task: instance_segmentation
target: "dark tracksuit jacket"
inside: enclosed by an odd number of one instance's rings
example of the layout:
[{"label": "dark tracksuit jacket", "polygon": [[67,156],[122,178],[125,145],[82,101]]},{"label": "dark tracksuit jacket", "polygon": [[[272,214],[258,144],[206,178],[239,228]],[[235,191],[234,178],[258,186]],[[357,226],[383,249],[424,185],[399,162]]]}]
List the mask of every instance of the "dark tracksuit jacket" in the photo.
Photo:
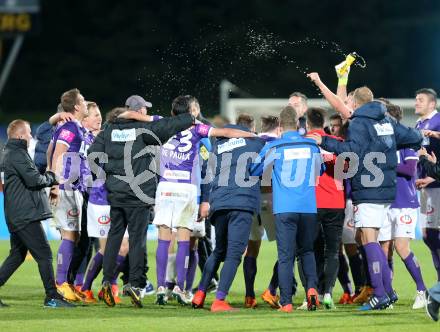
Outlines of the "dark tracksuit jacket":
[{"label": "dark tracksuit jacket", "polygon": [[[234,278],[239,264],[248,242],[252,221],[253,214],[259,212],[260,206],[260,181],[258,177],[250,177],[249,168],[252,161],[251,154],[255,158],[266,142],[262,138],[238,138],[233,139],[225,138],[218,138],[213,145],[213,154],[209,160],[211,166],[216,164],[214,169],[209,170],[214,173],[209,198],[210,205],[211,223],[215,226],[216,238],[216,247],[206,263],[201,282],[200,289],[206,289],[222,261],[224,261],[219,283],[219,291],[227,294]],[[246,127],[235,125],[229,125],[225,128],[232,128],[249,131]],[[216,162],[212,163],[215,158]]]},{"label": "dark tracksuit jacket", "polygon": [[4,203],[6,222],[11,235],[11,249],[9,255],[3,263],[0,269],[0,287],[4,284],[25,259],[28,249],[38,264],[41,278],[45,288],[47,296],[52,296],[56,292],[52,262],[52,253],[40,221],[52,217],[47,195],[44,188],[57,184],[55,173],[48,171],[41,175],[28,153],[26,140],[8,139],[3,152],[1,169],[4,180]]},{"label": "dark tracksuit jacket", "polygon": [[88,151],[88,157],[92,170],[98,155],[104,155],[107,160],[103,159],[106,178],[105,183],[108,193],[108,200],[111,206],[110,216],[112,221],[107,241],[103,264],[104,268],[104,281],[110,281],[116,267],[116,260],[125,229],[128,228],[130,243],[129,255],[130,275],[130,282],[133,287],[143,287],[145,282],[144,254],[146,249],[146,234],[145,230],[148,224],[150,208],[154,203],[158,172],[157,163],[159,156],[157,146],[166,142],[172,136],[181,131],[188,129],[195,121],[189,113],[170,118],[166,118],[152,122],[141,122],[123,119],[117,119],[106,124],[104,130],[100,132]]}]

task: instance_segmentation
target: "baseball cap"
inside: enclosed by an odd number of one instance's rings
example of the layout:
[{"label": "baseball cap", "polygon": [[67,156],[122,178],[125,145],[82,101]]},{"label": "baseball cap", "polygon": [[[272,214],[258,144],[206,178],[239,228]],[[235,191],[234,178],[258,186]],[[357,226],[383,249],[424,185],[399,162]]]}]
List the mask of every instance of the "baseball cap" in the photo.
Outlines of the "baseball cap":
[{"label": "baseball cap", "polygon": [[152,107],[152,103],[145,100],[145,99],[138,95],[133,95],[129,97],[128,97],[125,103],[125,106],[129,108],[128,109],[135,111],[136,111],[142,108],[143,107],[150,108]]}]

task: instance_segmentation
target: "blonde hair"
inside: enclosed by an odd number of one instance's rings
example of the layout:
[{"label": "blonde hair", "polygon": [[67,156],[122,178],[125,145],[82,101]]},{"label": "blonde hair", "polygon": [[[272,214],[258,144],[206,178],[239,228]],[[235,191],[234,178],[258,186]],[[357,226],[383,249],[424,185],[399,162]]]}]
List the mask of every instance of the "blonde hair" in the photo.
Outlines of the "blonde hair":
[{"label": "blonde hair", "polygon": [[23,131],[23,130],[26,125],[30,126],[29,122],[21,119],[17,119],[15,120],[14,120],[8,125],[7,130],[7,134],[8,138],[12,138],[18,134],[19,132]]},{"label": "blonde hair", "polygon": [[364,86],[356,89],[355,90],[353,94],[353,99],[355,103],[358,107],[363,105],[369,102],[373,101],[374,97],[372,92],[368,87]]}]

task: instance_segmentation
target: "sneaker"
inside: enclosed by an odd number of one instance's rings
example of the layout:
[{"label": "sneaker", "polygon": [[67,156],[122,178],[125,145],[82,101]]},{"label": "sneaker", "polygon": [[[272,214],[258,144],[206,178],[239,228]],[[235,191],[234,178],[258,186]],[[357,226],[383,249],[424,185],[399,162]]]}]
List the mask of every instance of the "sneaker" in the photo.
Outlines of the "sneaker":
[{"label": "sneaker", "polygon": [[153,284],[148,280],[147,279],[145,287],[142,289],[141,294],[141,298],[145,298],[143,297],[148,296],[155,294],[155,292]]},{"label": "sneaker", "polygon": [[421,309],[425,307],[426,305],[426,291],[417,291],[414,302],[412,308],[413,309]]},{"label": "sneaker", "polygon": [[255,298],[255,297],[246,296],[245,298],[245,302],[244,304],[245,308],[249,308],[254,309],[257,307],[257,302]]},{"label": "sneaker", "polygon": [[174,301],[173,294],[172,296],[173,289],[166,288],[165,292],[166,294],[166,296],[168,300],[168,302]]},{"label": "sneaker", "polygon": [[60,296],[55,296],[57,297],[46,297],[44,303],[44,307],[47,308],[71,308],[76,307],[75,305],[68,302]]},{"label": "sneaker", "polygon": [[308,304],[307,299],[304,299],[304,300],[301,306],[297,307],[297,310],[308,310]]},{"label": "sneaker", "polygon": [[280,297],[277,295],[272,295],[269,289],[266,289],[261,296],[261,299],[268,304],[272,308],[277,309],[281,308],[281,305],[279,303]]},{"label": "sneaker", "polygon": [[188,303],[191,303],[193,299],[194,295],[190,290],[186,290],[185,293],[185,297]]},{"label": "sneaker", "polygon": [[293,307],[292,304],[289,304],[282,306],[276,311],[287,313],[291,313],[293,311]]},{"label": "sneaker", "polygon": [[181,290],[179,286],[176,285],[173,290],[172,293],[172,297],[181,305],[187,305],[191,303],[191,301],[188,302],[185,296],[185,292]]},{"label": "sneaker", "polygon": [[388,294],[387,293],[389,300],[390,304],[393,304],[397,302],[398,301],[398,297],[396,292],[393,289],[392,293]]},{"label": "sneaker", "polygon": [[79,286],[69,285],[73,291],[75,295],[76,296],[78,301],[84,302],[85,300],[85,295],[82,293],[81,288],[83,286]]},{"label": "sneaker", "polygon": [[362,287],[360,294],[353,299],[353,303],[358,304],[362,304],[366,303],[373,294],[373,288],[372,288],[368,286],[363,286],[365,287]]},{"label": "sneaker", "polygon": [[4,303],[0,300],[0,308],[3,307],[8,307],[10,306]]},{"label": "sneaker", "polygon": [[85,298],[84,302],[87,303],[97,303],[97,299],[94,296],[93,291],[89,290],[86,290],[81,292],[85,295]]},{"label": "sneaker", "polygon": [[310,288],[307,292],[307,309],[310,311],[316,311],[316,310],[319,305],[318,293],[317,293],[316,289],[312,288]]},{"label": "sneaker", "polygon": [[430,296],[428,291],[425,292],[426,302],[425,300],[426,305],[425,306],[427,315],[433,320],[436,321],[440,320],[439,319],[440,302],[435,301],[431,296]]},{"label": "sneaker", "polygon": [[75,302],[79,300],[73,289],[73,287],[66,282],[64,282],[64,283],[60,285],[56,285],[57,290],[60,295],[66,300],[70,301]]},{"label": "sneaker", "polygon": [[214,279],[212,279],[210,284],[209,285],[206,290],[206,293],[215,293],[217,291],[218,287],[218,282]]},{"label": "sneaker", "polygon": [[387,295],[380,297],[373,295],[368,302],[359,308],[360,311],[380,310],[386,309],[390,304],[390,300]]},{"label": "sneaker", "polygon": [[343,293],[341,297],[338,302],[340,304],[345,305],[349,304],[353,304],[353,297],[348,293]]},{"label": "sneaker", "polygon": [[217,299],[212,303],[210,311],[213,312],[227,312],[236,311],[239,309],[236,309],[230,306],[228,302],[224,300],[219,300]]},{"label": "sneaker", "polygon": [[156,301],[155,303],[162,306],[166,305],[168,301],[168,297],[166,293],[165,287],[161,286],[157,289],[156,294]]},{"label": "sneaker", "polygon": [[194,295],[193,299],[192,300],[192,306],[194,309],[198,309],[203,308],[205,299],[206,297],[206,293],[201,290],[197,290],[197,291]]},{"label": "sneaker", "polygon": [[143,307],[140,296],[141,290],[141,288],[139,288],[131,286],[131,284],[126,284],[124,288],[124,291],[130,296],[132,304],[136,307],[138,308],[142,308]]},{"label": "sneaker", "polygon": [[113,294],[110,283],[108,281],[104,281],[106,282],[103,282],[101,291],[98,295],[98,297],[106,303],[106,305],[110,307],[114,307],[115,305],[115,301],[113,295]]},{"label": "sneaker", "polygon": [[120,304],[122,302],[119,296],[119,290],[118,285],[111,285],[112,292],[115,303],[116,304]]},{"label": "sneaker", "polygon": [[331,295],[328,293],[327,292],[324,296],[323,301],[324,307],[329,310],[330,309],[336,309],[336,308]]}]

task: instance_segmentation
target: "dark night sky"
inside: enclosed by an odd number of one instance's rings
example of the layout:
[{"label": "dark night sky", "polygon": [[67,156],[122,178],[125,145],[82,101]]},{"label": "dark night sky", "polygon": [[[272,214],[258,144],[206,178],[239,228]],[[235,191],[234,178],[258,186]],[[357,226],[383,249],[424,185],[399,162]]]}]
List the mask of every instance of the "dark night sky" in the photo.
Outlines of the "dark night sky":
[{"label": "dark night sky", "polygon": [[105,112],[115,106],[122,105],[129,94],[140,94],[153,102],[155,110],[160,110],[160,114],[168,114],[171,99],[181,93],[198,95],[205,113],[218,112],[218,85],[221,79],[227,78],[255,97],[285,97],[294,90],[304,91],[309,97],[317,97],[317,92],[301,72],[307,69],[319,71],[323,80],[333,87],[336,82],[333,66],[344,58],[342,54],[355,51],[365,57],[368,65],[366,70],[353,68],[349,86],[369,85],[377,96],[398,97],[411,97],[417,88],[432,87],[440,91],[440,1],[413,0],[389,1],[370,0],[360,3],[352,1],[286,1],[248,0],[102,1],[44,0],[42,6],[40,34],[27,37],[0,102],[0,120],[5,121],[20,114],[33,120],[42,120],[55,111],[61,92],[77,86],[88,100],[95,100]]}]

